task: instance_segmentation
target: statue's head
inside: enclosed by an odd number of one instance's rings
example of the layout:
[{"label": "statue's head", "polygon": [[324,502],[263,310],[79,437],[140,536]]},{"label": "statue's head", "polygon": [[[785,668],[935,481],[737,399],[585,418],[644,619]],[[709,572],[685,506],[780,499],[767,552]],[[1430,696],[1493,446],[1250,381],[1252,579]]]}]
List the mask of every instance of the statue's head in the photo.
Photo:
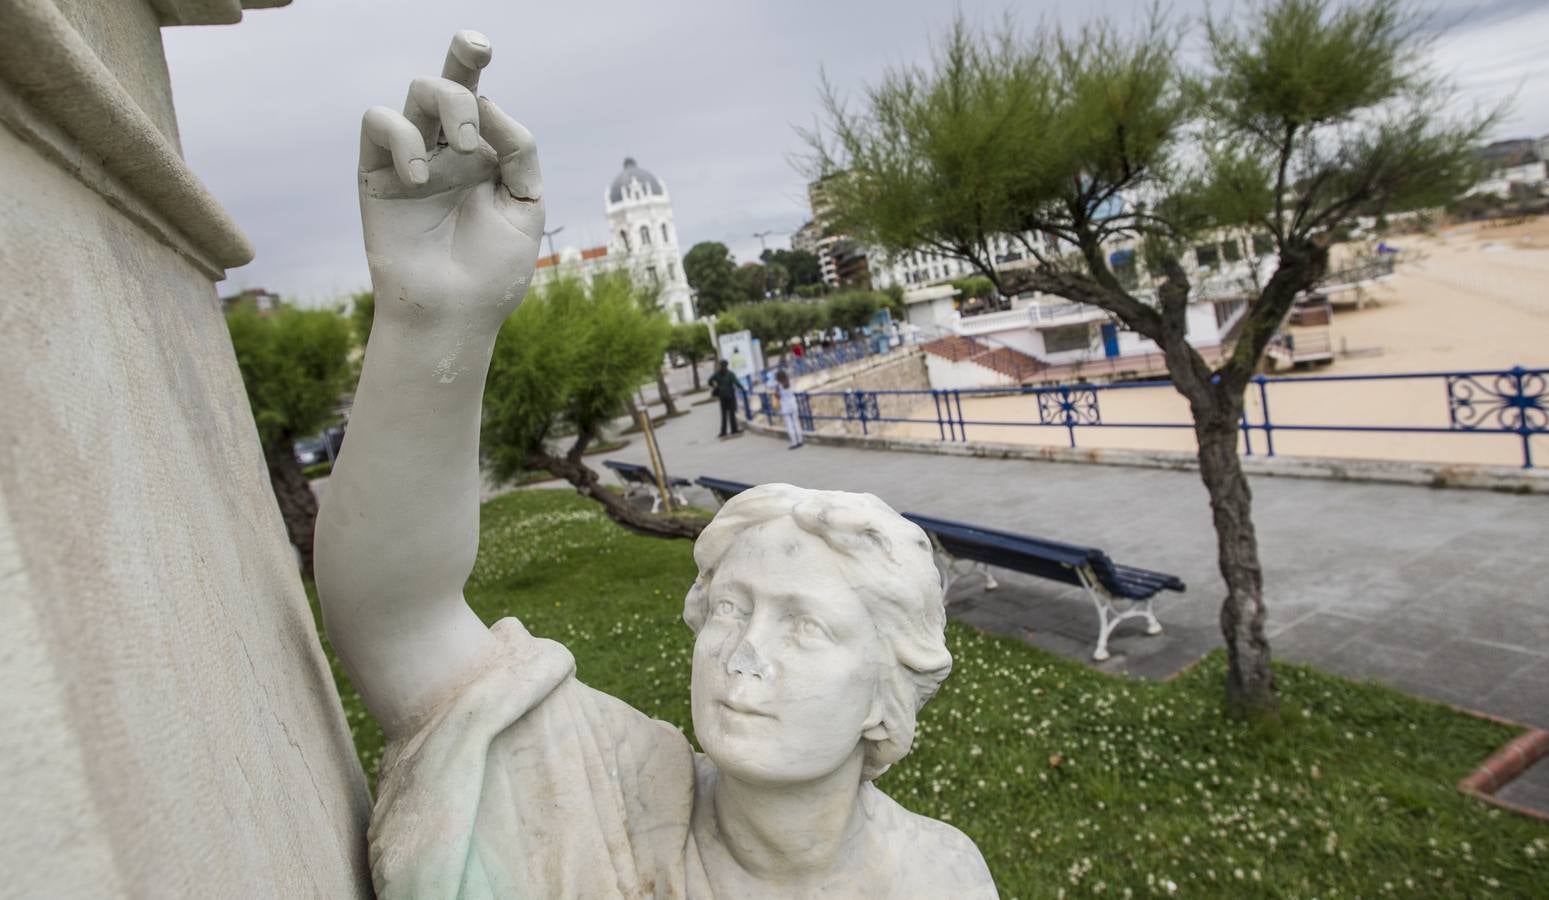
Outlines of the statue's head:
[{"label": "statue's head", "polygon": [[693,659],[692,702],[694,729],[701,746],[718,767],[741,778],[770,782],[811,780],[836,772],[858,749],[862,756],[862,778],[873,779],[909,752],[918,713],[950,671],[952,659],[944,643],[945,612],[942,586],[926,534],[873,495],[803,489],[784,484],[765,484],[730,499],[700,536],[694,550],[699,574],[685,601],[684,619],[697,633]]}]

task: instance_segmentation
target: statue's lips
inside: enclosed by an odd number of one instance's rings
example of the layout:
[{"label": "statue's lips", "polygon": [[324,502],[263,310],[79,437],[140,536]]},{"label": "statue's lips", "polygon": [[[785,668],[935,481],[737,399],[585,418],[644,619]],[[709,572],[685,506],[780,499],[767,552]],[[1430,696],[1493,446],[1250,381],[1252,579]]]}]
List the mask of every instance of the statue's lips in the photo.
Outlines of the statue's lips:
[{"label": "statue's lips", "polygon": [[745,716],[775,719],[776,717],[771,713],[750,705],[728,699],[719,701],[720,705],[726,709]]}]

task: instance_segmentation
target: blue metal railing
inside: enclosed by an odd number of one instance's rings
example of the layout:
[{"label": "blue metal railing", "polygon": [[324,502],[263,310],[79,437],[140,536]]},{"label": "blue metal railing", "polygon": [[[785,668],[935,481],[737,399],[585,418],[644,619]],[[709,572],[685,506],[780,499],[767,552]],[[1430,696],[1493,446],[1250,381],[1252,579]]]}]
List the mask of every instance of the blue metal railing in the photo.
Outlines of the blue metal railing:
[{"label": "blue metal railing", "polygon": [[758,373],[758,386],[769,382],[782,367],[793,378],[874,356],[889,349],[887,336],[876,336],[856,339],[825,349],[806,348],[803,356],[788,355],[785,364],[769,366]]},{"label": "blue metal railing", "polygon": [[[1523,468],[1534,468],[1531,437],[1549,434],[1549,368],[1360,375],[1330,375],[1295,377],[1255,376],[1249,388],[1258,398],[1258,410],[1246,408],[1240,425],[1246,455],[1255,454],[1254,435],[1258,433],[1262,455],[1275,456],[1275,434],[1285,432],[1516,435],[1520,441]],[[1070,448],[1076,448],[1078,430],[1089,428],[1194,429],[1191,421],[1110,421],[1102,416],[1101,396],[1108,392],[1172,386],[1167,380],[1138,382],[965,389],[797,392],[798,418],[803,431],[814,432],[821,421],[857,423],[863,436],[880,423],[935,423],[941,441],[966,442],[968,426],[1013,426],[1066,429]],[[1357,382],[1404,382],[1436,382],[1438,398],[1446,402],[1446,424],[1353,424],[1276,421],[1271,414],[1271,389],[1279,385],[1307,386]],[[971,399],[1029,395],[1038,420],[1010,421],[965,418],[962,402],[965,395]],[[760,412],[773,424],[776,413],[768,396],[764,394]]]}]

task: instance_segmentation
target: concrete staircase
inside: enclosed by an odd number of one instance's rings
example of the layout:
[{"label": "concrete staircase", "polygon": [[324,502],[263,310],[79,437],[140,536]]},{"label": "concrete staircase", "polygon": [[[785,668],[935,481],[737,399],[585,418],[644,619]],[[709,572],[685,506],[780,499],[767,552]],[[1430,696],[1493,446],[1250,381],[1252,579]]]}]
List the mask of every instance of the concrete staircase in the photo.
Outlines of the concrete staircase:
[{"label": "concrete staircase", "polygon": [[1033,356],[1004,345],[993,345],[983,340],[957,335],[947,335],[921,345],[923,350],[952,362],[967,361],[984,367],[1020,383],[1048,368],[1047,364]]}]

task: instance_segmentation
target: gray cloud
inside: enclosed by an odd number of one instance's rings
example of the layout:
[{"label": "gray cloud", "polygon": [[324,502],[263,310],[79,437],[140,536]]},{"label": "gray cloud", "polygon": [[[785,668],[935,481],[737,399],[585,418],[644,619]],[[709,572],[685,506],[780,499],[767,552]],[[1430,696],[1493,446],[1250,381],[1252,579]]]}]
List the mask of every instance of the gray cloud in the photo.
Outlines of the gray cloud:
[{"label": "gray cloud", "polygon": [[[460,28],[480,29],[492,39],[496,53],[480,89],[531,128],[539,140],[551,227],[566,227],[560,243],[604,242],[603,191],[628,154],[668,182],[683,246],[702,240],[722,240],[743,260],[757,255],[756,230],[794,230],[807,216],[803,180],[787,160],[804,149],[794,127],[812,122],[820,66],[843,88],[857,90],[890,66],[923,60],[955,10],[942,0],[793,0],[777,4],[743,4],[712,0],[653,3],[512,4],[470,0],[391,2],[356,0],[299,0],[288,8],[252,12],[236,27],[168,29],[164,34],[186,156],[252,238],[259,252],[255,263],[231,273],[230,286],[265,286],[306,302],[326,302],[367,285],[354,186],[359,117],[371,105],[399,106],[410,78],[438,73],[450,35]],[[1498,97],[1545,70],[1525,39],[1549,26],[1541,2],[1446,3],[1439,11],[1450,25],[1437,58],[1474,97]],[[1099,15],[1138,19],[1150,2],[1012,7],[1025,25]],[[1549,128],[1549,110],[1522,91],[1511,127],[1538,133]],[[1007,7],[1001,0],[961,0],[963,12],[980,21],[996,21]],[[1196,14],[1202,3],[1174,6],[1182,14]]]}]

